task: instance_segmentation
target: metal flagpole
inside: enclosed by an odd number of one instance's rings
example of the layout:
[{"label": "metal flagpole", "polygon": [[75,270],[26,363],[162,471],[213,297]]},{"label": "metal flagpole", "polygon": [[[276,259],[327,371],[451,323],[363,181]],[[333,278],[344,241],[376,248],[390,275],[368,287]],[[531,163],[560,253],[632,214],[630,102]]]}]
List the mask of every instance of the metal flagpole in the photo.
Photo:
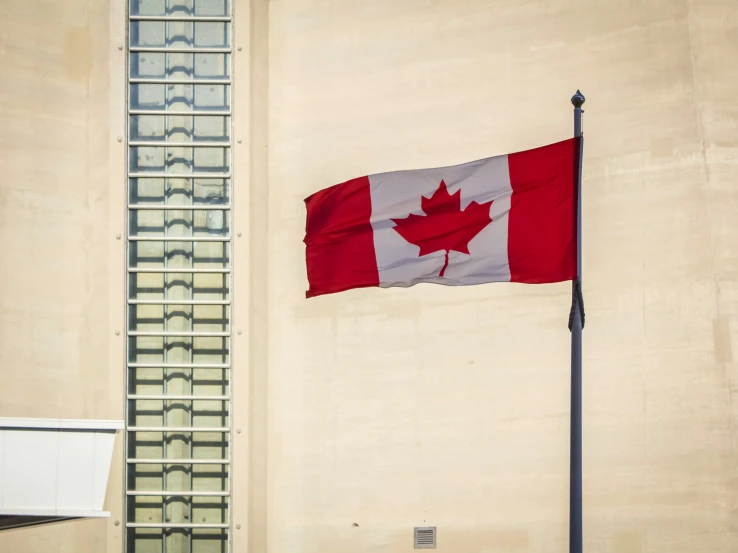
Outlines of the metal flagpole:
[{"label": "metal flagpole", "polygon": [[[582,184],[581,179],[582,167],[583,139],[580,139],[579,144],[577,207],[576,223],[577,243],[577,278],[572,284],[573,295],[569,326],[571,333],[571,398],[570,461],[570,518],[569,553],[583,553],[582,487],[582,331],[584,324],[584,312],[581,286],[582,280],[582,246],[581,242]],[[582,106],[586,99],[578,89],[571,101],[574,106],[574,137],[582,137]]]}]

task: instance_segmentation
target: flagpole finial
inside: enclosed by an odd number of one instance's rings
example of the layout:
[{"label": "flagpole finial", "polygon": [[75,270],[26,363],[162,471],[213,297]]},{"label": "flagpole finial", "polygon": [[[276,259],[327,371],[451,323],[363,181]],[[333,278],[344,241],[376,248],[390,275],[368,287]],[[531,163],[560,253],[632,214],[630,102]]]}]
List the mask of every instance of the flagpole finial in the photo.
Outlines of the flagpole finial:
[{"label": "flagpole finial", "polygon": [[571,102],[575,108],[579,108],[584,104],[585,100],[585,98],[583,94],[578,90],[577,91],[573,97],[572,95]]}]

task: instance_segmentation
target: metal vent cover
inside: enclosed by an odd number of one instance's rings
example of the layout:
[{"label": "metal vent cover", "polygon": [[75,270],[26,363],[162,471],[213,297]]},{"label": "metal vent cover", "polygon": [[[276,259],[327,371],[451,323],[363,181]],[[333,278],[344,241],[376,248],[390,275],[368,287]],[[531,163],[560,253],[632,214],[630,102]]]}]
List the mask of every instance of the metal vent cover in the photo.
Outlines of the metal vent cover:
[{"label": "metal vent cover", "polygon": [[436,527],[414,527],[414,549],[436,549]]}]

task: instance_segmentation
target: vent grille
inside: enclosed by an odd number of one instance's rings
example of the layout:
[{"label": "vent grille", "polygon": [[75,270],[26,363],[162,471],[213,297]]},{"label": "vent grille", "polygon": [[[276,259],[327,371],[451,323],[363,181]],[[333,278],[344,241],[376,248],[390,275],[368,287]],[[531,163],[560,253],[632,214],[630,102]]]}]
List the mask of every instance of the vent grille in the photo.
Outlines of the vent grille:
[{"label": "vent grille", "polygon": [[414,549],[436,549],[436,527],[414,527]]}]

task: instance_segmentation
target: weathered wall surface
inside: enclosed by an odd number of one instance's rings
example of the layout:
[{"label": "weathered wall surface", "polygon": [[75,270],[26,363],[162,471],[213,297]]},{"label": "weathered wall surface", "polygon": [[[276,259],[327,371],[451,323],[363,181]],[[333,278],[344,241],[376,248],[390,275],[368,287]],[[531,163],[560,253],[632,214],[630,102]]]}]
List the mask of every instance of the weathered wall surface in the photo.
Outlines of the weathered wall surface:
[{"label": "weathered wall surface", "polygon": [[[578,87],[585,93],[584,270],[587,318],[585,333],[585,548],[590,553],[731,553],[738,549],[735,499],[738,490],[734,395],[738,366],[738,188],[734,185],[738,155],[738,70],[732,60],[738,48],[738,5],[723,0],[561,1],[446,0],[358,1],[272,0],[267,17],[262,1],[240,35],[253,63],[236,62],[234,113],[249,156],[235,188],[250,180],[234,225],[250,243],[234,295],[249,300],[250,314],[234,305],[234,324],[244,323],[241,363],[234,368],[235,419],[234,452],[234,550],[258,553],[410,552],[414,525],[437,525],[440,552],[565,552],[567,535],[568,452],[569,286],[492,285],[462,289],[422,286],[406,290],[362,290],[305,301],[303,198],[319,188],[370,172],[450,164],[532,147],[571,136],[571,95]],[[123,192],[123,166],[111,161],[109,143],[125,107],[110,96],[109,6],[106,2],[4,0],[0,13],[0,416],[114,418],[112,397],[125,391],[111,375],[110,262],[116,255],[110,234],[110,171],[118,171]],[[0,551],[120,552],[120,529],[111,520],[74,522],[0,533]],[[108,502],[121,505],[120,473],[112,472]]]},{"label": "weathered wall surface", "polygon": [[42,553],[46,552],[59,553],[93,553],[105,551],[106,535],[105,522],[100,520],[90,520],[79,520],[48,524],[26,528],[7,530],[0,533],[0,551],[18,553]]},{"label": "weathered wall surface", "polygon": [[0,108],[0,253],[0,416],[25,417],[108,418],[108,192],[109,82],[108,7],[105,2],[69,1],[5,1],[0,6]]},{"label": "weathered wall surface", "polygon": [[[119,381],[110,381],[109,356],[112,330],[109,326],[109,257],[113,240],[109,233],[110,45],[108,2],[28,0],[4,0],[0,8],[0,417],[122,419],[123,357],[116,368]],[[68,522],[0,532],[0,552],[92,553],[106,550],[112,519]],[[122,504],[121,474],[115,462],[108,491]],[[121,165],[120,174],[121,208],[124,180]],[[117,389],[117,401],[110,402],[110,391]],[[122,458],[122,448],[117,443],[116,458]],[[105,506],[115,511],[115,500]]]},{"label": "weathered wall surface", "polygon": [[440,552],[566,551],[568,507],[569,286],[493,285],[464,289],[422,286],[406,290],[363,290],[305,301],[303,197],[322,187],[367,173],[450,164],[542,145],[568,137],[573,130],[570,97],[578,87],[585,93],[584,272],[587,315],[585,334],[585,545],[588,552],[617,553],[735,551],[738,547],[734,388],[738,342],[738,192],[734,180],[738,155],[737,71],[730,61],[738,48],[738,6],[714,0],[590,1],[411,0],[396,2],[277,0],[270,10],[270,169],[269,550],[273,552],[411,551],[413,525],[437,525]]}]

